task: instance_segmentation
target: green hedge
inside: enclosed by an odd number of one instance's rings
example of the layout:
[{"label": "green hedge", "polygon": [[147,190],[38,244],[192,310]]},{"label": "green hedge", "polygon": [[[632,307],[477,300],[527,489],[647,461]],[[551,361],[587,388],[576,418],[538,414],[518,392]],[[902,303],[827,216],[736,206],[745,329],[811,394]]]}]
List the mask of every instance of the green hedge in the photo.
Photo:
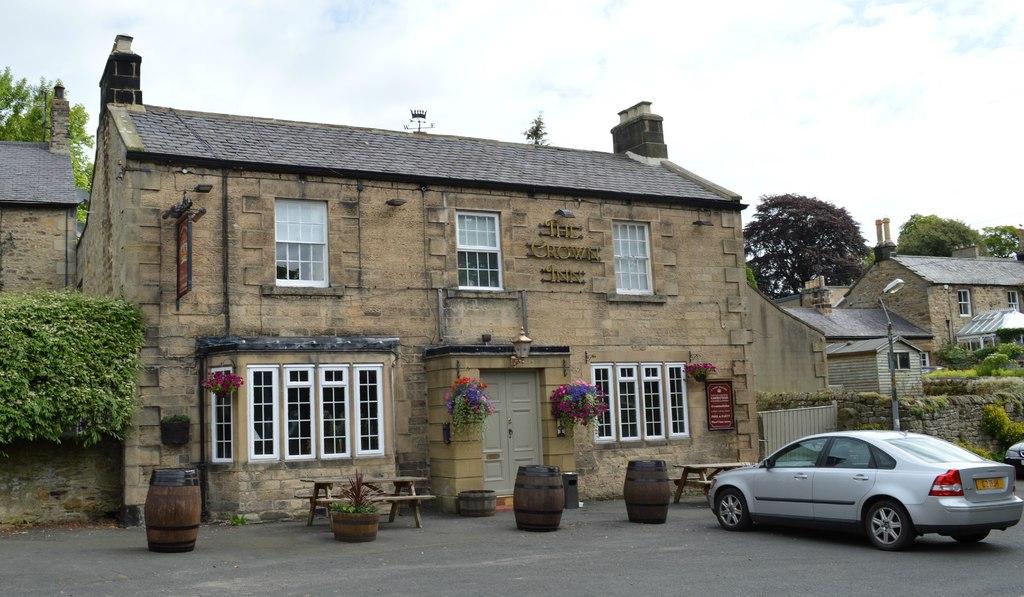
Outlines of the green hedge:
[{"label": "green hedge", "polygon": [[72,292],[39,292],[30,294],[0,293],[0,446],[19,440],[46,440],[60,443],[67,432],[75,432],[77,441],[87,447],[106,437],[123,439],[136,406],[136,376],[140,365],[139,352],[143,342],[144,326],[141,313],[122,299],[88,296]]}]

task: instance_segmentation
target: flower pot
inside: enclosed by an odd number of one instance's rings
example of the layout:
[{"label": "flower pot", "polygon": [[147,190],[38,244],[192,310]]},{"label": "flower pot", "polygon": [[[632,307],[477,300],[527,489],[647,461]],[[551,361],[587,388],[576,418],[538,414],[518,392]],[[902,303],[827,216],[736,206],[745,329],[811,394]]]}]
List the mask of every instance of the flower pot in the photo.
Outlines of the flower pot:
[{"label": "flower pot", "polygon": [[473,517],[477,517],[494,516],[496,511],[496,496],[494,490],[470,490],[459,492],[458,496],[459,512],[462,516]]},{"label": "flower pot", "polygon": [[161,422],[161,440],[163,444],[180,445],[187,444],[190,438],[189,436],[190,422],[186,421],[176,421],[172,422]]},{"label": "flower pot", "polygon": [[378,512],[364,513],[331,512],[331,524],[335,540],[349,543],[370,542],[376,539],[379,526],[380,515]]},{"label": "flower pot", "polygon": [[692,374],[695,381],[700,382],[706,381],[708,374],[703,372],[696,372]]}]

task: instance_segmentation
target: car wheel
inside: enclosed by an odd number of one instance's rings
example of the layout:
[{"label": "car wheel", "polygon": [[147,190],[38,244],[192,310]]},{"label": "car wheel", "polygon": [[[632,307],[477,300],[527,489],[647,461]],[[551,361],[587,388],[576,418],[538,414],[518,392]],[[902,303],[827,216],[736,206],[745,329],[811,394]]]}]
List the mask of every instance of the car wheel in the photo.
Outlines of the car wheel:
[{"label": "car wheel", "polygon": [[986,530],[981,532],[962,534],[952,535],[952,538],[959,543],[976,543],[981,541],[987,537],[991,531]]},{"label": "car wheel", "polygon": [[908,513],[900,503],[890,500],[881,500],[870,506],[866,513],[864,520],[865,531],[873,545],[879,549],[890,551],[897,551],[907,549],[913,542],[916,536],[916,532]]},{"label": "car wheel", "polygon": [[753,524],[743,496],[740,491],[734,488],[725,488],[716,495],[715,502],[715,515],[720,525],[725,529],[731,531],[741,531],[748,530]]}]

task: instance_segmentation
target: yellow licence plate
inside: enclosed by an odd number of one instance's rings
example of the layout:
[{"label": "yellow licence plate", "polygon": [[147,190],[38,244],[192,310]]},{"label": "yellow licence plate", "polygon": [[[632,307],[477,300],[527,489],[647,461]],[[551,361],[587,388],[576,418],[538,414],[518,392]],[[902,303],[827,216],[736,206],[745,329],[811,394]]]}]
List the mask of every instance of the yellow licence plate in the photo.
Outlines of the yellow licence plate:
[{"label": "yellow licence plate", "polygon": [[978,490],[1004,489],[1004,479],[1000,477],[996,478],[976,479],[976,486]]}]

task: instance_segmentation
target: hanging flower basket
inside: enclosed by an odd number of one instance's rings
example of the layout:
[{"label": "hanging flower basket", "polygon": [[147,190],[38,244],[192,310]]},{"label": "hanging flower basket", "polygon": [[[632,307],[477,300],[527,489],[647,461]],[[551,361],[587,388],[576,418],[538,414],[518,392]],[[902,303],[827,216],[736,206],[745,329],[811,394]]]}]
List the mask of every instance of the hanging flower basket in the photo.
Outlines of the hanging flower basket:
[{"label": "hanging flower basket", "polygon": [[486,389],[488,385],[478,378],[462,377],[455,381],[445,396],[447,411],[451,417],[451,425],[456,434],[465,435],[479,435],[482,431],[482,425],[486,418],[495,412],[495,408]]},{"label": "hanging flower basket", "polygon": [[608,411],[608,400],[604,393],[594,385],[581,380],[577,380],[559,386],[550,396],[552,416],[556,418],[567,435],[572,436],[576,425],[589,426],[590,422]]},{"label": "hanging flower basket", "polygon": [[225,396],[233,392],[245,383],[242,378],[229,372],[217,371],[209,374],[201,384],[201,386],[213,392],[218,396]]},{"label": "hanging flower basket", "polygon": [[693,363],[685,366],[686,373],[695,380],[701,382],[706,380],[710,373],[716,372],[716,366],[710,363]]}]

